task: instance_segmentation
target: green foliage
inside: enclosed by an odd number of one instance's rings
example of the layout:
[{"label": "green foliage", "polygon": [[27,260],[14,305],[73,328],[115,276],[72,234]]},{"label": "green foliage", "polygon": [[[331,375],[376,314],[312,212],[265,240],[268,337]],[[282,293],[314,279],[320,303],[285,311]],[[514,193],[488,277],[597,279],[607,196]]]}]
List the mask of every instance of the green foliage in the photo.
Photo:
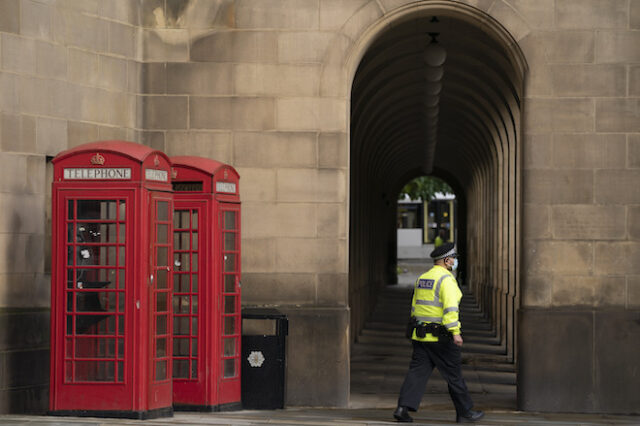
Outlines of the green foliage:
[{"label": "green foliage", "polygon": [[399,194],[398,199],[403,199],[407,194],[411,200],[418,200],[429,201],[434,198],[435,193],[439,192],[444,194],[449,193],[453,194],[453,191],[449,185],[441,179],[431,176],[422,176],[412,180],[403,187]]}]

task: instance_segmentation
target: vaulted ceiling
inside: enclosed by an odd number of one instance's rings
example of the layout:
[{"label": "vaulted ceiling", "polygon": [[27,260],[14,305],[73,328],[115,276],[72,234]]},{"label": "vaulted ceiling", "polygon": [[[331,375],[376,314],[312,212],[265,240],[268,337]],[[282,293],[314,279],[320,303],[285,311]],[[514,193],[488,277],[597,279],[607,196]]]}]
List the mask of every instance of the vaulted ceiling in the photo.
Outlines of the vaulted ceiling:
[{"label": "vaulted ceiling", "polygon": [[390,29],[371,45],[361,62],[355,76],[352,88],[351,145],[352,175],[369,182],[378,181],[391,198],[410,178],[431,173],[445,177],[458,187],[465,187],[478,165],[497,158],[504,150],[504,144],[512,143],[516,133],[516,118],[520,103],[517,87],[521,80],[500,44],[479,28],[459,19],[445,16],[432,16],[408,21]]}]

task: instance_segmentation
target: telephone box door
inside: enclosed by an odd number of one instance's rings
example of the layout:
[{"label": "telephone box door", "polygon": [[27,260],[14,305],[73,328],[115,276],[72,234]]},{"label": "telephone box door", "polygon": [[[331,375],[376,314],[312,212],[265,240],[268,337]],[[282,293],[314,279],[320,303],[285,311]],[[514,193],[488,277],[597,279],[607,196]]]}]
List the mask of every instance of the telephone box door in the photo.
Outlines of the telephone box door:
[{"label": "telephone box door", "polygon": [[58,191],[55,202],[58,216],[65,219],[53,225],[58,243],[54,256],[56,260],[52,266],[57,269],[58,284],[52,296],[53,301],[62,301],[64,308],[57,310],[55,335],[65,337],[55,347],[55,357],[63,362],[53,364],[62,370],[56,373],[62,380],[55,381],[56,395],[63,395],[66,400],[58,401],[58,406],[71,408],[80,405],[97,410],[131,410],[132,387],[125,385],[132,381],[132,366],[130,362],[132,347],[130,343],[131,321],[126,306],[132,303],[132,273],[131,269],[133,220],[132,213],[135,209],[133,191],[93,191],[90,197],[83,191]]},{"label": "telephone box door", "polygon": [[164,193],[151,193],[151,219],[150,223],[151,245],[149,254],[150,274],[148,282],[150,306],[149,313],[150,328],[149,341],[150,354],[148,366],[151,379],[149,389],[149,401],[150,409],[155,409],[165,405],[167,401],[172,401],[172,387],[166,385],[171,383],[172,371],[171,359],[172,351],[171,331],[172,327],[171,302],[173,275],[171,271],[172,247],[172,223],[173,207],[171,195]]},{"label": "telephone box door", "polygon": [[241,325],[240,276],[240,208],[239,204],[219,202],[218,244],[221,249],[216,251],[222,258],[218,260],[222,266],[221,271],[222,294],[221,315],[222,320],[221,329],[221,375],[219,381],[220,404],[237,401],[240,390],[240,329]]},{"label": "telephone box door", "polygon": [[204,350],[210,330],[214,327],[211,321],[212,314],[200,308],[207,305],[203,300],[210,296],[210,290],[202,285],[202,277],[207,275],[204,270],[211,267],[202,253],[206,243],[206,232],[201,231],[209,221],[205,201],[176,201],[174,209],[174,228],[173,245],[174,253],[173,322],[173,365],[174,395],[178,395],[179,401],[173,401],[179,405],[189,401],[192,405],[207,406],[207,402],[203,399],[206,394],[207,376],[215,373],[208,370],[206,360],[202,355],[208,353]]}]

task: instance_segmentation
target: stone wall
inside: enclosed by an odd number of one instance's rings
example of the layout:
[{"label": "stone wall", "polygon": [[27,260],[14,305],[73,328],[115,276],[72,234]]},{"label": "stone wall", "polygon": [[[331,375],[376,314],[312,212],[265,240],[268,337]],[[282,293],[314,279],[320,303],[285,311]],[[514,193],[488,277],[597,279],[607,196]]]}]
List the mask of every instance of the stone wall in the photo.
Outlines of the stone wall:
[{"label": "stone wall", "polygon": [[[635,229],[637,205],[640,201],[637,143],[640,119],[637,64],[639,57],[640,1],[555,1],[554,7],[537,11],[542,28],[535,28],[520,42],[531,68],[527,88],[524,150],[524,202],[523,281],[520,347],[519,406],[527,410],[637,412],[639,386],[631,367],[638,349],[640,310],[637,259],[640,243]],[[523,10],[522,15],[533,27],[534,15]],[[546,389],[556,389],[551,395]]]},{"label": "stone wall", "polygon": [[138,98],[140,69],[139,52],[138,9],[134,3],[122,0],[105,2],[96,0],[69,1],[7,0],[0,3],[0,168],[2,175],[0,182],[0,307],[0,378],[0,412],[43,411],[48,407],[49,357],[50,251],[50,188],[52,171],[48,158],[69,147],[92,140],[109,139],[139,139]]}]

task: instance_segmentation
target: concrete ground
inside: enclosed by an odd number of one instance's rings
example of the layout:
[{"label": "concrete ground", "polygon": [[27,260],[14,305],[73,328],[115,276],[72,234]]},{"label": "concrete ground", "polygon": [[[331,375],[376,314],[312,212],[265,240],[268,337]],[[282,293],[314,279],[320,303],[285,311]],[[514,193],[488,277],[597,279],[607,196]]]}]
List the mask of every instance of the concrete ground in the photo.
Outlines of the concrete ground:
[{"label": "concrete ground", "polygon": [[[247,411],[212,413],[177,413],[171,418],[141,421],[135,420],[64,417],[9,415],[0,416],[0,424],[7,426],[20,425],[39,426],[65,425],[78,426],[123,425],[202,425],[206,424],[217,425],[358,425],[373,425],[394,424],[391,409],[329,409],[307,408],[289,408],[284,410],[262,411]],[[485,418],[476,424],[483,425],[632,425],[640,425],[640,416],[622,416],[587,414],[556,414],[526,413],[514,411],[492,410],[487,412]],[[447,407],[432,406],[432,409],[414,413],[415,424],[430,425],[446,425],[455,423],[454,411]]]}]

